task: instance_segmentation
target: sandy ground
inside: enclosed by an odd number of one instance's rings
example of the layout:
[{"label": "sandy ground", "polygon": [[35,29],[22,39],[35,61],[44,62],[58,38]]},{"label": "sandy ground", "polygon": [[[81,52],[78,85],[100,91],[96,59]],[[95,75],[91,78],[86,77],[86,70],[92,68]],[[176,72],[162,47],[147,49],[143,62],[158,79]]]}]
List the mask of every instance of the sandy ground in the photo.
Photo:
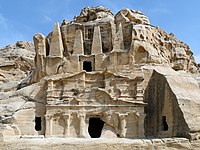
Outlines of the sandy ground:
[{"label": "sandy ground", "polygon": [[27,138],[13,139],[8,139],[3,142],[0,142],[0,150],[46,150],[44,149],[51,150],[96,150],[149,150],[194,150],[199,150],[200,148],[200,143],[190,143],[187,139],[181,138],[177,138],[171,139],[173,138],[157,139],[121,139],[123,138],[115,139],[108,139],[100,138],[94,139],[72,138],[41,138],[25,137]]}]

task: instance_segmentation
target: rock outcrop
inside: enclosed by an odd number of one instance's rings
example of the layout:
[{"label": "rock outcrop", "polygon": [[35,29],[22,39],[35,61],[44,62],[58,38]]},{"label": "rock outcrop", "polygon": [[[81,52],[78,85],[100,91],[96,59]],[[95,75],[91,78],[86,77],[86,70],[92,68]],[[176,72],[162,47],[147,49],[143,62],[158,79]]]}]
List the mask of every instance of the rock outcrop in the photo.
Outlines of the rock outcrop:
[{"label": "rock outcrop", "polygon": [[81,23],[93,21],[98,21],[102,22],[104,20],[113,20],[114,14],[108,9],[104,8],[100,6],[96,7],[87,7],[82,9],[80,14],[79,16],[75,16],[73,22],[77,23]]},{"label": "rock outcrop", "polygon": [[[46,37],[40,33],[34,34],[34,46],[30,43],[17,42],[16,46],[8,46],[0,51],[2,60],[0,68],[1,77],[0,94],[1,125],[0,128],[2,140],[13,137],[40,136],[62,138],[80,137],[83,138],[96,138],[100,137],[113,139],[122,138],[163,138],[158,140],[165,146],[166,138],[178,137],[185,138],[188,148],[191,146],[188,140],[197,142],[200,138],[200,111],[200,89],[197,81],[199,78],[199,69],[193,57],[193,54],[188,45],[176,39],[173,33],[169,34],[161,29],[150,24],[149,18],[140,12],[128,9],[124,9],[120,11],[115,15],[108,9],[100,7],[87,7],[82,10],[79,16],[76,16],[73,21],[69,22],[64,20],[62,24],[56,23],[52,32]],[[10,75],[13,70],[18,73]],[[35,45],[35,54],[32,50]],[[35,55],[34,61],[32,56]]]},{"label": "rock outcrop", "polygon": [[10,81],[18,81],[18,82],[28,75],[29,73],[33,68],[34,66],[34,62],[35,50],[34,52],[35,47],[34,47],[33,43],[29,42],[25,42],[19,41],[14,45],[9,45],[5,47],[0,49],[0,82],[2,83],[6,83]]}]

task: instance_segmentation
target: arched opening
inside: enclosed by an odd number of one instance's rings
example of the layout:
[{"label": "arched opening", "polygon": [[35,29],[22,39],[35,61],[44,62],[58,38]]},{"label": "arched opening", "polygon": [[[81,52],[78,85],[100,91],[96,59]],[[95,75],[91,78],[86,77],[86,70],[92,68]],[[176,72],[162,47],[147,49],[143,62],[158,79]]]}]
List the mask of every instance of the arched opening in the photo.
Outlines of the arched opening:
[{"label": "arched opening", "polygon": [[35,117],[35,130],[37,131],[41,131],[41,117]]},{"label": "arched opening", "polygon": [[104,122],[99,118],[90,118],[89,120],[89,124],[88,131],[91,138],[98,138],[102,135],[101,134],[104,124]]},{"label": "arched opening", "polygon": [[92,70],[92,63],[89,61],[84,61],[83,64],[83,70],[88,71],[86,72],[91,72]]}]

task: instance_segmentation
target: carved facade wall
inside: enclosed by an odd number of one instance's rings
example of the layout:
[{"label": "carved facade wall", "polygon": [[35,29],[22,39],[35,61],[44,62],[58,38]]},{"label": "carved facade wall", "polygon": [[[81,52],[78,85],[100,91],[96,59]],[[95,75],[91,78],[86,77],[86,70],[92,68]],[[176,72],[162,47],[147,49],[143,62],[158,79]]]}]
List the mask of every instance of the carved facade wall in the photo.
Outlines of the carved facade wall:
[{"label": "carved facade wall", "polygon": [[[176,98],[176,88],[170,89],[173,85],[168,86],[169,81],[165,81],[162,74],[162,78],[155,79],[149,68],[159,66],[170,67],[175,70],[172,74],[178,70],[183,70],[195,73],[197,68],[193,58],[192,53],[186,44],[178,40],[171,34],[169,35],[158,27],[151,26],[147,17],[139,12],[126,9],[122,10],[115,16],[107,9],[100,7],[96,7],[91,10],[88,8],[83,9],[83,12],[70,23],[64,20],[61,26],[56,23],[52,32],[46,37],[41,34],[36,34],[34,38],[35,52],[35,65],[30,84],[34,83],[39,84],[40,89],[36,89],[32,97],[35,105],[26,111],[20,111],[15,114],[16,124],[23,135],[30,134],[37,135],[43,135],[47,137],[98,137],[115,138],[119,137],[124,138],[140,138],[145,136],[164,137],[181,136],[188,137],[190,131],[188,125],[192,123],[186,118],[187,110],[185,107],[179,107],[178,101],[182,102],[182,98]],[[191,131],[199,131],[198,127],[190,125]],[[185,87],[180,84],[177,89],[185,90]],[[24,123],[30,125],[23,132]],[[193,97],[189,95],[187,100],[192,101]],[[24,120],[22,119],[26,112],[28,115]],[[181,84],[184,80],[179,81]],[[184,116],[180,115],[185,112]]]},{"label": "carved facade wall", "polygon": [[140,137],[144,137],[144,129],[143,127],[144,115],[143,90],[141,84],[143,79],[139,78],[129,79],[122,76],[118,76],[106,71],[104,72],[89,73],[85,72],[74,75],[68,75],[68,77],[60,76],[55,76],[52,78],[47,79],[48,87],[47,92],[46,119],[46,130],[45,135],[48,136],[75,137],[92,137],[92,133],[88,132],[91,125],[90,126],[89,121],[91,118],[95,118],[101,120],[103,124],[102,129],[99,129],[101,134],[98,136],[103,137],[111,138],[124,137],[129,138]]}]

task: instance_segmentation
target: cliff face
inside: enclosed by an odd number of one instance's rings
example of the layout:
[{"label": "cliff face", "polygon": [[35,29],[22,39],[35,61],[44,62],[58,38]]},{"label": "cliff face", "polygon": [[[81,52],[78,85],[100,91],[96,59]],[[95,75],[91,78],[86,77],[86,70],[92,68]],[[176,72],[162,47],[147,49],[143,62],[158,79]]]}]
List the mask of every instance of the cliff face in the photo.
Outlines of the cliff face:
[{"label": "cliff face", "polygon": [[5,83],[11,81],[19,81],[26,77],[34,66],[34,62],[35,48],[32,42],[25,42],[19,41],[14,45],[9,45],[5,47],[0,49],[0,75],[1,73],[0,81],[1,83]]},{"label": "cliff face", "polygon": [[[64,20],[61,26],[56,22],[53,30],[47,37],[39,33],[33,36],[34,43],[24,42],[17,42],[16,45],[4,47],[0,51],[0,79],[1,83],[0,88],[0,118],[2,137],[33,135],[51,135],[53,130],[46,121],[52,117],[58,117],[51,120],[55,121],[59,119],[60,123],[55,123],[56,128],[55,133],[59,132],[59,136],[64,136],[68,133],[66,127],[67,117],[70,117],[70,113],[66,115],[64,112],[55,113],[47,106],[52,104],[64,107],[69,104],[75,106],[81,104],[89,104],[96,100],[108,99],[115,104],[121,104],[134,103],[134,107],[130,106],[125,115],[114,114],[115,116],[111,122],[107,116],[101,116],[108,126],[104,132],[108,133],[115,137],[126,137],[128,134],[132,137],[154,136],[155,137],[172,137],[177,136],[185,137],[191,140],[199,139],[199,135],[200,127],[193,125],[193,120],[199,120],[200,93],[196,81],[192,78],[193,74],[198,79],[198,66],[188,45],[176,39],[173,33],[169,34],[157,27],[151,25],[149,19],[145,15],[140,12],[128,9],[124,9],[120,11],[115,15],[108,9],[101,7],[86,7],[81,11],[80,15],[75,17],[70,23]],[[138,131],[134,131],[129,129],[129,133],[126,128],[126,124],[129,120],[129,128],[133,123],[138,125]],[[123,120],[123,124],[119,127],[120,120],[115,118],[126,118],[127,116],[131,118]],[[84,118],[82,121],[74,121],[74,127],[79,128],[78,122],[82,122],[83,127]],[[40,118],[40,125],[42,129],[38,132],[37,119]],[[128,115],[132,111],[132,118]],[[65,111],[66,109],[59,109],[59,111]],[[118,125],[114,126],[113,120]],[[83,114],[77,114],[75,118]],[[95,105],[102,105],[96,102]],[[192,111],[194,109],[198,111]]]}]

